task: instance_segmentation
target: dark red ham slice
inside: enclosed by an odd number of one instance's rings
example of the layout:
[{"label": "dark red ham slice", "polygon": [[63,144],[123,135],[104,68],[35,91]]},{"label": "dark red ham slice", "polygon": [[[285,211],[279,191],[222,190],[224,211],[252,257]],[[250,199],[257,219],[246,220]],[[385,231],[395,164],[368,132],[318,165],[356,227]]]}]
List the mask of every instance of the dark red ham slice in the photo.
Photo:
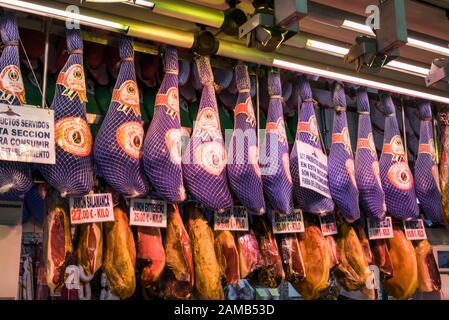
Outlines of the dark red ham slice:
[{"label": "dark red ham slice", "polygon": [[415,163],[415,184],[416,194],[420,203],[420,206],[427,217],[434,222],[443,222],[443,217],[442,196],[439,181],[439,175],[438,166],[436,162],[435,149],[435,142],[433,134],[432,119],[432,114],[431,107],[429,102],[422,102],[419,107],[421,120],[419,150],[417,159]]},{"label": "dark red ham slice", "polygon": [[[0,24],[1,38],[4,46],[0,59],[0,103],[15,105],[21,105],[25,103],[25,94],[23,80],[20,69],[19,48],[19,33],[14,14],[10,12],[4,12],[0,20]],[[5,200],[20,200],[24,195],[32,186],[31,170],[28,164],[17,162],[0,161],[0,199]]]},{"label": "dark red ham slice", "polygon": [[419,209],[417,204],[414,186],[414,180],[407,161],[407,156],[403,144],[395,114],[395,107],[391,96],[387,94],[381,94],[381,100],[386,113],[385,124],[384,143],[381,157],[379,163],[382,186],[385,193],[386,199],[387,212],[398,219],[406,219],[418,217]]},{"label": "dark red ham slice", "polygon": [[332,144],[330,149],[328,166],[329,174],[329,186],[332,197],[344,218],[351,223],[360,218],[359,199],[359,192],[356,184],[354,162],[346,115],[346,99],[343,85],[337,82],[335,82],[332,95],[335,113],[334,118],[332,138]]},{"label": "dark red ham slice", "polygon": [[256,131],[256,119],[250,95],[250,80],[246,65],[237,65],[235,71],[235,75],[239,92],[237,102],[234,111],[234,130],[228,150],[228,161],[227,168],[229,183],[230,187],[240,201],[247,209],[250,213],[257,214],[262,214],[265,210],[265,204],[263,195],[262,180],[259,165],[259,160]]},{"label": "dark red ham slice", "polygon": [[236,235],[237,248],[239,253],[239,257],[240,273],[242,279],[250,277],[263,266],[262,257],[259,248],[258,243],[253,230],[250,230],[246,232],[238,232]]},{"label": "dark red ham slice", "polygon": [[100,176],[117,192],[126,197],[136,197],[146,195],[149,190],[149,185],[144,173],[141,162],[144,137],[144,131],[141,117],[139,92],[136,82],[136,77],[134,65],[134,52],[132,39],[128,37],[121,37],[119,44],[119,49],[121,61],[120,69],[114,89],[112,100],[105,118],[95,140],[94,155],[96,167]]},{"label": "dark red ham slice", "polygon": [[222,135],[218,113],[217,103],[213,85],[214,81],[213,74],[211,69],[209,57],[199,57],[196,61],[197,68],[203,85],[203,89],[198,113],[191,138],[182,159],[183,173],[187,189],[192,195],[197,200],[209,209],[218,210],[224,210],[230,208],[233,204],[231,194],[227,182],[227,177],[225,168],[226,164],[226,152]]},{"label": "dark red ham slice", "polygon": [[178,60],[176,48],[172,47],[167,47],[165,53],[165,75],[156,98],[154,116],[145,138],[143,160],[145,172],[151,184],[162,197],[168,201],[173,203],[185,201],[186,196],[183,181],[181,162],[181,144],[182,140],[180,118],[178,80]]}]

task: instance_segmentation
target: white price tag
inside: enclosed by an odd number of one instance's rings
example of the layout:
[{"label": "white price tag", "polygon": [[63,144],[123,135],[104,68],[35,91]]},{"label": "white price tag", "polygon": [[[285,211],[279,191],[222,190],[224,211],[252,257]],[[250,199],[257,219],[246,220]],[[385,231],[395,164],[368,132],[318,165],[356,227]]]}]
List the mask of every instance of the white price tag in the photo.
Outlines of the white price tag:
[{"label": "white price tag", "polygon": [[72,224],[78,224],[93,223],[115,221],[113,210],[113,202],[111,193],[105,193],[103,194],[92,194],[86,195],[82,197],[70,197],[70,215]]},{"label": "white price tag", "polygon": [[319,216],[321,230],[324,236],[328,236],[336,234],[338,234],[338,231],[336,222],[335,217],[333,212],[332,212],[325,215]]},{"label": "white price tag", "polygon": [[223,212],[214,212],[214,230],[244,231],[248,231],[248,214],[246,209],[242,206],[235,206],[231,209]]},{"label": "white price tag", "polygon": [[162,200],[150,199],[131,199],[130,214],[130,225],[152,227],[167,228],[167,202]]},{"label": "white price tag", "polygon": [[297,149],[298,158],[299,178],[301,187],[312,190],[328,198],[331,198],[328,182],[328,175],[327,156],[319,149],[313,147],[306,143],[298,142]]},{"label": "white price tag", "polygon": [[403,221],[403,223],[404,227],[406,236],[408,240],[423,240],[427,239],[426,231],[425,230],[424,223],[422,219],[411,219],[413,220]]},{"label": "white price tag", "polygon": [[55,164],[55,140],[54,117],[54,111],[49,109],[44,109],[28,106],[11,106],[4,104],[0,104],[0,160],[48,164]]},{"label": "white price tag", "polygon": [[378,221],[368,218],[367,217],[368,231],[368,235],[370,240],[384,239],[393,238],[393,230],[392,221],[391,217],[384,217],[386,218],[382,221]]},{"label": "white price tag", "polygon": [[305,230],[303,216],[303,212],[299,209],[295,209],[293,213],[285,214],[280,214],[277,212],[273,212],[272,219],[273,233],[276,234],[297,233],[304,232]]}]

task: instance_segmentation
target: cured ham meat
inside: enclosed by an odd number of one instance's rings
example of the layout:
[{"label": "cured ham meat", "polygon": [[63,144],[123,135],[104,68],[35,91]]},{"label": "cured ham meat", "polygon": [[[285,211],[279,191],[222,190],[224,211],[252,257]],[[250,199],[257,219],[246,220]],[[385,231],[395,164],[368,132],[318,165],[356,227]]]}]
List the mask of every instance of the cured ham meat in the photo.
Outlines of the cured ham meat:
[{"label": "cured ham meat", "polygon": [[86,120],[86,105],[87,99],[85,75],[83,65],[83,45],[80,30],[67,30],[67,47],[69,51],[69,58],[59,74],[56,82],[57,86],[52,105],[55,115],[56,165],[38,165],[39,170],[48,183],[57,189],[63,197],[87,194],[93,187],[92,144],[92,135]]},{"label": "cured ham meat", "polygon": [[439,136],[441,154],[440,158],[439,169],[440,185],[442,192],[442,201],[444,213],[444,217],[445,223],[449,223],[449,184],[446,182],[449,181],[449,110],[439,111],[438,115]]},{"label": "cured ham meat", "polygon": [[166,231],[165,244],[166,266],[162,283],[163,295],[169,299],[190,299],[194,284],[194,277],[193,256],[190,238],[185,228],[177,205],[170,205],[168,208],[167,227]]},{"label": "cured ham meat", "polygon": [[[322,148],[319,135],[319,130],[314,110],[314,102],[311,89],[306,76],[299,77],[299,89],[302,105],[298,104],[298,122],[295,143],[292,150],[290,158],[290,166],[293,182],[293,193],[294,199],[300,209],[304,212],[311,213],[319,215],[334,211],[334,204],[327,189],[327,196],[312,190],[301,186],[299,175],[299,168],[297,148],[301,142],[312,146],[316,152],[321,152]],[[325,186],[328,190],[327,180]]]},{"label": "cured ham meat", "polygon": [[215,252],[221,269],[221,273],[225,276],[225,281],[226,285],[238,284],[240,280],[240,276],[239,259],[237,248],[234,239],[234,237],[230,231],[216,231],[215,234],[215,244],[214,242]]},{"label": "cured ham meat", "polygon": [[109,288],[112,293],[121,299],[126,299],[132,296],[136,287],[135,267],[136,263],[136,248],[132,232],[129,225],[129,221],[126,213],[122,208],[122,203],[114,208],[115,221],[103,224],[105,229],[104,243],[103,268],[109,281]]},{"label": "cured ham meat", "polygon": [[359,201],[365,213],[371,218],[381,221],[385,218],[386,213],[385,194],[382,188],[381,182],[376,148],[372,131],[370,116],[370,106],[367,92],[365,88],[360,88],[357,92],[357,104],[359,116],[358,123],[358,131],[357,148],[355,156],[355,177],[359,193]]},{"label": "cured ham meat", "polygon": [[156,284],[163,272],[165,265],[165,253],[162,241],[161,233],[159,228],[147,227],[139,227],[137,235],[137,260],[143,262],[144,266],[141,272],[140,280],[143,287],[146,288]]},{"label": "cured ham meat", "polygon": [[292,178],[290,172],[289,147],[286,133],[282,107],[282,94],[280,76],[278,72],[271,71],[268,78],[268,90],[270,97],[267,119],[266,130],[266,135],[261,149],[263,153],[261,157],[261,165],[264,171],[262,178],[264,191],[271,207],[282,214],[285,214],[293,211],[292,191]]},{"label": "cured ham meat", "polygon": [[299,292],[304,299],[309,300],[316,300],[321,296],[328,287],[329,276],[331,265],[331,259],[328,247],[327,242],[320,229],[310,221],[305,220],[305,232],[299,234],[298,239],[299,239],[300,249],[304,260],[305,268],[305,278],[298,282],[292,282],[293,287]]},{"label": "cured ham meat", "polygon": [[235,69],[235,75],[239,93],[238,95],[237,104],[234,109],[235,125],[228,151],[228,161],[227,168],[229,185],[240,201],[250,213],[257,214],[263,214],[265,211],[265,205],[260,167],[256,132],[256,117],[254,111],[250,94],[251,84],[246,65],[237,65]]},{"label": "cured ham meat", "polygon": [[443,222],[443,217],[442,196],[440,187],[438,167],[436,161],[432,122],[432,116],[431,107],[429,102],[422,102],[419,107],[421,120],[420,137],[418,157],[415,163],[415,186],[416,194],[420,203],[421,208],[428,218],[434,222]]},{"label": "cured ham meat", "polygon": [[337,242],[333,236],[327,236],[325,237],[328,245],[329,252],[331,259],[331,269],[333,268],[340,263],[338,255],[338,246]]},{"label": "cured ham meat", "polygon": [[179,103],[178,78],[179,69],[177,52],[176,48],[168,46],[165,52],[165,75],[156,98],[154,115],[146,136],[144,146],[143,162],[146,175],[151,183],[159,194],[169,202],[175,203],[184,201],[186,197],[183,181],[181,162],[181,148],[182,140]]},{"label": "cured ham meat", "polygon": [[373,257],[373,261],[376,266],[378,266],[381,272],[381,276],[385,279],[391,278],[393,274],[393,268],[388,249],[387,244],[385,239],[380,239],[376,240],[372,240],[371,245]]},{"label": "cured ham meat", "polygon": [[73,250],[70,233],[69,214],[68,202],[59,197],[56,191],[52,190],[47,195],[46,202],[47,214],[47,218],[44,230],[44,255],[45,259],[47,284],[52,295],[63,286],[65,278],[65,272],[69,256]]},{"label": "cured ham meat", "polygon": [[77,246],[76,251],[76,256],[78,264],[82,267],[86,276],[93,276],[98,270],[102,266],[103,258],[103,225],[100,223],[93,223],[89,224],[83,224],[79,226],[79,233]]},{"label": "cured ham meat", "polygon": [[401,300],[407,300],[414,294],[418,287],[418,271],[417,260],[414,248],[412,242],[407,239],[400,227],[394,225],[393,229],[394,237],[387,240],[388,248],[394,272],[392,277],[384,281],[384,287],[388,292],[391,295],[396,299]]},{"label": "cured ham meat", "polygon": [[199,110],[191,138],[182,159],[182,165],[184,177],[187,188],[194,198],[210,209],[221,211],[228,209],[233,205],[232,198],[227,182],[227,177],[225,168],[226,164],[226,152],[224,145],[218,113],[217,103],[213,85],[214,80],[210,64],[209,57],[199,57],[196,61],[198,72],[200,74],[203,87]]},{"label": "cured ham meat", "polygon": [[[12,12],[6,12],[1,15],[0,22],[1,39],[4,46],[0,58],[0,103],[3,103],[17,106],[25,104],[25,93],[22,75],[20,70],[19,47],[19,33],[15,17]],[[27,163],[0,161],[0,199],[5,200],[20,200],[33,184],[30,167]]]},{"label": "cured ham meat", "polygon": [[407,156],[405,152],[397,121],[395,115],[395,108],[391,96],[387,94],[381,94],[381,100],[386,114],[385,125],[384,143],[379,163],[382,186],[385,193],[386,204],[388,213],[398,219],[417,218],[419,213],[414,186],[414,180],[407,162]]},{"label": "cured ham meat", "polygon": [[258,271],[258,279],[260,283],[273,288],[278,286],[285,277],[285,274],[283,269],[282,262],[276,240],[272,231],[272,227],[266,216],[255,216],[253,220],[253,224],[256,236],[258,241],[263,263],[263,267]]},{"label": "cured ham meat", "polygon": [[110,106],[95,140],[94,149],[94,157],[98,174],[118,193],[126,197],[136,197],[146,195],[149,190],[149,185],[144,173],[141,163],[144,132],[141,115],[139,91],[136,82],[136,77],[134,65],[134,56],[133,43],[131,38],[123,36],[119,42],[119,49],[121,61],[119,74],[114,89]]},{"label": "cured ham meat", "polygon": [[296,234],[281,234],[278,239],[280,251],[285,272],[285,279],[290,282],[296,282],[302,280],[306,276],[305,271],[305,267],[298,241]]},{"label": "cured ham meat", "polygon": [[415,243],[415,251],[417,260],[418,272],[418,290],[422,292],[430,292],[437,291],[441,290],[441,279],[437,264],[434,257],[432,247],[427,240],[422,240]]},{"label": "cured ham meat", "polygon": [[188,230],[193,249],[193,253],[195,274],[195,287],[199,299],[212,300],[224,300],[224,292],[221,283],[221,274],[220,267],[218,263],[214,248],[214,237],[213,232],[208,223],[202,211],[198,208],[194,202],[189,202],[183,207],[188,217]]},{"label": "cured ham meat", "polygon": [[346,99],[344,89],[341,83],[335,82],[332,92],[332,96],[335,114],[334,114],[332,140],[332,144],[330,149],[328,171],[329,169],[329,186],[332,197],[340,212],[347,222],[351,223],[360,218],[359,199],[359,192],[356,184],[354,162],[346,115]]},{"label": "cured ham meat", "polygon": [[358,237],[354,227],[346,223],[342,223],[339,227],[338,247],[339,261],[340,261],[339,265],[335,268],[334,273],[339,283],[343,286],[345,290],[354,291],[362,289],[366,285],[367,280],[371,273],[368,267],[368,262],[366,259],[366,253],[362,244]]},{"label": "cured ham meat", "polygon": [[256,237],[253,230],[250,230],[246,232],[238,232],[236,238],[237,246],[239,255],[239,259],[240,273],[242,279],[249,278],[263,266],[262,256],[261,255]]}]

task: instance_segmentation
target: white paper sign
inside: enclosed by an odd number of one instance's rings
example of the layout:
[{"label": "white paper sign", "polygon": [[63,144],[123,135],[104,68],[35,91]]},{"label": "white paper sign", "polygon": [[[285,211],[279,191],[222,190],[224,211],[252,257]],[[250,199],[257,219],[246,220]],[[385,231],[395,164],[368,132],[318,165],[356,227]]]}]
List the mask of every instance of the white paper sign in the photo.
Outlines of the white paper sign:
[{"label": "white paper sign", "polygon": [[248,214],[246,209],[242,206],[235,206],[231,209],[223,212],[216,212],[215,210],[214,217],[214,230],[244,231],[248,231]]},{"label": "white paper sign", "polygon": [[321,230],[324,236],[328,236],[333,235],[338,233],[337,225],[336,222],[335,217],[333,212],[332,212],[325,215],[319,216]]},{"label": "white paper sign", "polygon": [[273,212],[272,219],[273,233],[278,234],[297,233],[304,232],[305,230],[302,211],[299,209],[295,209],[293,213],[285,214],[280,214],[277,212]]},{"label": "white paper sign", "polygon": [[167,202],[162,200],[148,199],[131,199],[130,214],[130,225],[143,226],[152,227],[167,228]]},{"label": "white paper sign", "polygon": [[382,221],[378,221],[368,218],[367,217],[368,231],[368,235],[370,240],[383,239],[393,238],[393,230],[392,221],[391,217],[384,217],[386,218]]},{"label": "white paper sign", "polygon": [[322,151],[302,142],[298,141],[297,148],[298,159],[299,177],[301,187],[312,190],[328,198],[331,198],[328,183],[328,177],[327,156]]},{"label": "white paper sign", "polygon": [[55,164],[54,111],[49,109],[44,109],[32,107],[18,106],[11,106],[4,104],[0,104],[0,160],[50,164]]},{"label": "white paper sign", "polygon": [[115,220],[113,210],[113,202],[111,193],[105,193],[103,194],[91,194],[81,197],[74,197],[70,198],[70,208],[71,224],[83,224],[88,223],[107,222]]},{"label": "white paper sign", "polygon": [[406,236],[408,240],[423,240],[427,239],[426,231],[425,230],[424,223],[422,219],[412,219],[414,220],[403,221],[403,223],[405,231]]}]

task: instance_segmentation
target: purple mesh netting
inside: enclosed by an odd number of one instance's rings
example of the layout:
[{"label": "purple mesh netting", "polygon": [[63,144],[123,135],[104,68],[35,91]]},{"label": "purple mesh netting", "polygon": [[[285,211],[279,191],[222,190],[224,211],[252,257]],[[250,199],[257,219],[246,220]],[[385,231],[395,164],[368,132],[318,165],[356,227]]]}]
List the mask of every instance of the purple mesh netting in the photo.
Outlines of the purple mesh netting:
[{"label": "purple mesh netting", "polygon": [[346,115],[346,98],[343,85],[335,81],[332,93],[334,112],[332,142],[329,154],[328,171],[329,186],[333,200],[339,209],[342,215],[347,221],[351,223],[360,218],[359,199],[359,192],[356,185],[355,176],[354,162],[351,145]]},{"label": "purple mesh netting", "polygon": [[250,94],[252,98],[254,98],[256,94],[256,84],[257,82],[256,75],[252,74],[250,76]]},{"label": "purple mesh netting", "polygon": [[419,209],[416,200],[416,196],[413,184],[413,177],[407,162],[405,153],[396,118],[394,105],[390,95],[382,93],[380,97],[386,114],[385,123],[384,145],[379,163],[382,186],[385,193],[387,212],[396,218],[401,219],[416,218],[419,214]]},{"label": "purple mesh netting", "polygon": [[373,136],[370,117],[370,108],[368,95],[366,89],[360,88],[357,92],[357,103],[359,115],[357,148],[355,156],[355,176],[360,197],[359,200],[364,212],[371,218],[381,221],[385,218],[386,211],[385,196],[380,179],[379,166],[376,149]]},{"label": "purple mesh netting", "polygon": [[[62,196],[70,196],[87,194],[93,187],[93,166],[91,153],[92,149],[92,136],[86,120],[86,110],[85,104],[87,100],[85,91],[85,82],[82,51],[83,47],[80,30],[67,30],[67,45],[70,55],[58,78],[56,91],[52,105],[55,115],[56,165],[37,165],[39,170],[48,183],[60,192]],[[70,81],[80,81],[74,86],[70,85]],[[83,89],[78,91],[76,86]]]},{"label": "purple mesh netting", "polygon": [[233,79],[233,73],[231,69],[230,69],[213,68],[214,81],[216,85],[216,89],[218,93],[219,92],[228,88]]},{"label": "purple mesh netting", "polygon": [[179,102],[178,87],[178,61],[176,48],[167,46],[165,54],[165,75],[158,93],[156,97],[154,117],[149,128],[145,139],[143,159],[145,172],[150,182],[158,192],[162,196],[169,202],[181,202],[185,200],[186,196],[183,184],[181,161],[181,132]]},{"label": "purple mesh netting", "polygon": [[292,189],[292,181],[290,172],[289,155],[289,148],[285,128],[282,106],[282,93],[280,77],[279,73],[273,71],[269,73],[268,82],[268,91],[270,99],[267,118],[266,133],[265,139],[261,148],[262,152],[261,157],[261,167],[263,167],[264,172],[262,176],[263,188],[271,207],[275,210],[283,214],[292,212],[293,208]]},{"label": "purple mesh netting", "polygon": [[283,101],[285,102],[290,99],[292,92],[292,83],[286,80],[282,80],[281,82],[282,90]]},{"label": "purple mesh netting", "polygon": [[314,104],[312,100],[312,92],[306,76],[301,76],[299,80],[299,92],[302,103],[298,100],[298,125],[295,143],[292,150],[290,158],[290,165],[293,182],[293,191],[294,199],[300,209],[306,212],[319,215],[334,211],[334,204],[331,198],[328,198],[312,190],[301,187],[299,175],[297,148],[298,142],[303,142],[319,150],[322,149],[318,133],[314,134],[310,131],[303,130],[301,124],[312,124],[319,131],[314,110]]},{"label": "purple mesh netting", "polygon": [[250,95],[250,79],[248,73],[247,66],[243,65],[237,65],[235,69],[235,77],[239,93],[236,105],[234,111],[234,130],[228,150],[228,159],[227,170],[230,187],[240,201],[247,209],[251,214],[262,214],[265,210],[265,206],[262,182],[258,159],[258,151],[256,131],[256,119]]},{"label": "purple mesh netting", "polygon": [[134,54],[132,38],[122,37],[119,43],[121,62],[119,74],[115,85],[112,100],[105,118],[98,133],[94,146],[94,157],[99,175],[104,178],[106,182],[120,194],[126,197],[136,197],[146,195],[149,190],[149,185],[144,173],[141,160],[144,135],[140,109],[139,94],[136,82],[136,78],[133,58]]},{"label": "purple mesh netting", "polygon": [[179,62],[179,66],[178,85],[181,86],[182,86],[186,84],[190,77],[191,69],[191,65],[190,61],[186,60],[180,60]]},{"label": "purple mesh netting", "polygon": [[[18,45],[10,43],[19,41],[19,33],[14,14],[10,12],[5,12],[1,18],[0,23],[0,28],[1,36],[4,46],[0,59],[0,67],[1,73],[0,103],[15,105],[20,105],[25,103],[25,93],[23,89],[22,92],[8,91],[3,84],[11,81],[12,83],[16,82],[18,88],[23,88],[23,81],[20,70],[19,51]],[[10,200],[12,201],[22,199],[24,195],[32,186],[33,182],[31,176],[31,170],[29,164],[17,162],[0,161],[0,200]],[[9,77],[9,79],[4,79],[4,77]]]},{"label": "purple mesh netting", "polygon": [[182,159],[182,165],[185,184],[188,190],[194,198],[210,209],[220,211],[228,209],[233,206],[232,197],[227,184],[227,177],[225,168],[226,164],[226,153],[222,136],[215,93],[213,85],[214,80],[209,58],[207,57],[199,57],[196,61],[197,69],[203,88],[198,113],[191,138]]},{"label": "purple mesh netting", "polygon": [[442,196],[439,184],[439,173],[437,164],[435,158],[435,150],[432,123],[432,116],[431,107],[429,102],[422,102],[419,107],[420,115],[421,119],[420,130],[419,151],[417,159],[415,163],[415,186],[416,194],[419,200],[422,209],[427,217],[434,222],[443,222]]}]

